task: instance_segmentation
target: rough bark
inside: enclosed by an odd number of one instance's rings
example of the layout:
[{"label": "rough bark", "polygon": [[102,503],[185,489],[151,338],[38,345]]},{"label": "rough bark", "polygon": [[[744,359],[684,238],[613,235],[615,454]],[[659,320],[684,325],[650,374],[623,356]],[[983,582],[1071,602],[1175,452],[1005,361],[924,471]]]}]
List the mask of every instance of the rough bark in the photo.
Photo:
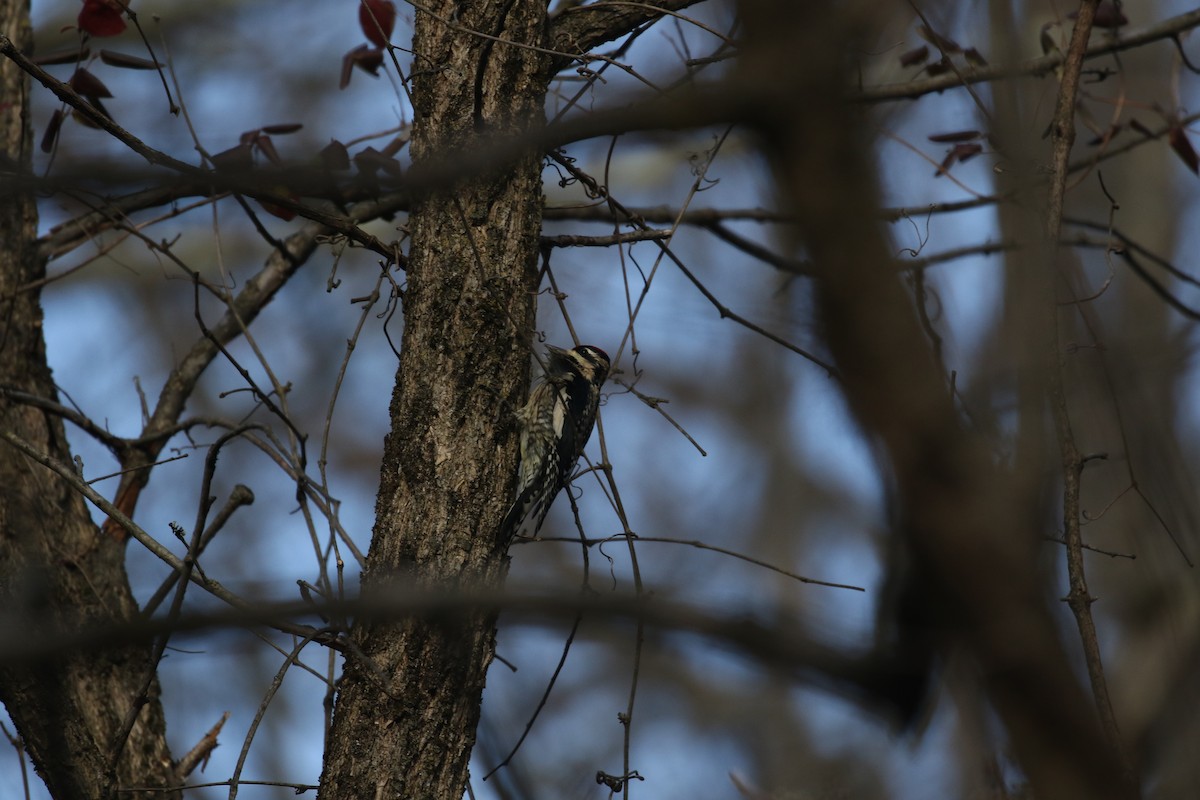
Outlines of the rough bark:
[{"label": "rough bark", "polygon": [[[101,652],[77,652],[41,662],[0,661],[0,693],[38,773],[55,798],[112,798],[119,786],[166,786],[172,782],[172,763],[165,739],[165,726],[156,683],[117,759],[114,741],[150,670],[148,647],[132,647]],[[58,625],[68,628],[128,620],[137,612],[124,569],[124,546],[98,532],[81,497],[48,471],[9,447],[0,445],[0,608],[5,609],[5,640],[18,636],[24,627]],[[46,358],[39,293],[19,288],[43,276],[45,264],[36,252],[36,199],[29,193],[12,193],[0,201],[0,384],[43,397],[57,396]],[[28,79],[5,58],[0,61],[0,98],[13,105],[0,115],[0,169],[28,166],[32,144],[27,115]],[[62,421],[46,412],[0,399],[0,426],[64,463],[72,460]],[[27,4],[21,0],[0,0],[0,28],[28,52],[31,41]]]},{"label": "rough bark", "polygon": [[[472,177],[449,190],[423,198],[410,214],[411,246],[404,303],[405,325],[377,502],[377,518],[363,582],[365,593],[383,591],[388,585],[421,586],[433,591],[500,586],[507,566],[494,541],[516,465],[512,413],[527,387],[541,204],[540,158],[530,156],[498,172]],[[398,624],[358,620],[351,634],[362,655],[347,658],[322,779],[321,798],[374,797],[462,798],[486,673],[494,652],[495,614],[457,620],[414,619]],[[415,14],[413,96],[415,112],[412,148],[415,162],[473,146],[491,135],[511,135],[540,121],[545,94],[546,55],[533,50],[479,36],[464,29],[541,47],[545,29],[544,0],[511,0],[462,4],[445,0]]]}]

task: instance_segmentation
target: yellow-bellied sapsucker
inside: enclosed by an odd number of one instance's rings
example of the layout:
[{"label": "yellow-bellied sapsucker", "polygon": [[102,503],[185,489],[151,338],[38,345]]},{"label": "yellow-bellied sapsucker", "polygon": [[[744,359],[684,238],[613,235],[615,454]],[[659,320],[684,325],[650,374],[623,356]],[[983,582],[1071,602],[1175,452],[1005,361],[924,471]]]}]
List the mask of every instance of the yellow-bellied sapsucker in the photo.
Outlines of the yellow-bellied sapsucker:
[{"label": "yellow-bellied sapsucker", "polygon": [[531,537],[537,534],[556,495],[566,485],[592,431],[598,407],[600,390],[608,374],[610,363],[605,351],[590,345],[582,345],[569,350],[548,346],[548,362],[542,379],[532,389],[528,402],[517,414],[520,430],[520,462],[515,500],[501,527],[500,542],[505,548],[519,532]]}]

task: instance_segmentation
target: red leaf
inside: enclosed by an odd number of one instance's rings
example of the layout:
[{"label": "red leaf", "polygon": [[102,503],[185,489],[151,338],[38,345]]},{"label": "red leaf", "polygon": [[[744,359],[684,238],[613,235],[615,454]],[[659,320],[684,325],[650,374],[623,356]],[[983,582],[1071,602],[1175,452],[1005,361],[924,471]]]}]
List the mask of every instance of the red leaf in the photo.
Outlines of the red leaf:
[{"label": "red leaf", "polygon": [[1196,174],[1200,174],[1200,159],[1191,144],[1182,126],[1176,125],[1170,129],[1168,140],[1171,147],[1190,170]]},{"label": "red leaf", "polygon": [[361,0],[359,7],[359,22],[368,40],[373,44],[381,48],[386,47],[393,31],[396,14],[395,4],[390,0]]},{"label": "red leaf", "polygon": [[907,67],[926,62],[929,55],[929,47],[924,45],[908,51],[900,55],[900,63],[902,67]]},{"label": "red leaf", "polygon": [[78,27],[83,31],[95,37],[104,37],[117,35],[123,31],[126,27],[121,6],[113,0],[85,0],[77,20]]}]

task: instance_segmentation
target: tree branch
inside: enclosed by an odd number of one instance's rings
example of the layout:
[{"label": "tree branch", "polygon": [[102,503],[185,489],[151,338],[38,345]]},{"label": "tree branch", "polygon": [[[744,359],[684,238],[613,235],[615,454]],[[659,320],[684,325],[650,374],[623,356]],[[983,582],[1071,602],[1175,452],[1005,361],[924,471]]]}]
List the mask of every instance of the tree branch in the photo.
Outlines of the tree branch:
[{"label": "tree branch", "polygon": [[[1017,64],[1000,65],[961,69],[961,74],[949,73],[908,82],[864,88],[850,94],[850,100],[863,103],[876,103],[918,98],[924,95],[972,84],[1024,76],[1039,76],[1048,74],[1064,63],[1065,54],[1054,53]],[[1200,26],[1200,10],[1194,10],[1163,21],[1155,25],[1118,37],[1109,38],[1086,49],[1083,58],[1088,59],[1135,48],[1162,39],[1175,39],[1181,33]]]}]

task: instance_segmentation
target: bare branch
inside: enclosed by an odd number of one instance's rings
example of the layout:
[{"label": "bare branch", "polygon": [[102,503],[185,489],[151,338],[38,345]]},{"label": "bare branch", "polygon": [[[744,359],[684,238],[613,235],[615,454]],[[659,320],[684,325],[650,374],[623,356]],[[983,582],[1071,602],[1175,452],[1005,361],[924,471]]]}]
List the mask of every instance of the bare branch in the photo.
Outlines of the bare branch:
[{"label": "bare branch", "polygon": [[[1061,53],[1054,53],[1017,64],[963,68],[961,74],[950,73],[903,83],[864,88],[850,95],[851,100],[864,103],[875,103],[911,99],[961,86],[1024,76],[1042,76],[1050,73],[1063,64],[1065,56]],[[1149,43],[1165,39],[1174,39],[1181,33],[1200,26],[1200,10],[1194,10],[1120,37],[1108,38],[1087,48],[1083,58],[1090,59],[1139,47]]]}]

